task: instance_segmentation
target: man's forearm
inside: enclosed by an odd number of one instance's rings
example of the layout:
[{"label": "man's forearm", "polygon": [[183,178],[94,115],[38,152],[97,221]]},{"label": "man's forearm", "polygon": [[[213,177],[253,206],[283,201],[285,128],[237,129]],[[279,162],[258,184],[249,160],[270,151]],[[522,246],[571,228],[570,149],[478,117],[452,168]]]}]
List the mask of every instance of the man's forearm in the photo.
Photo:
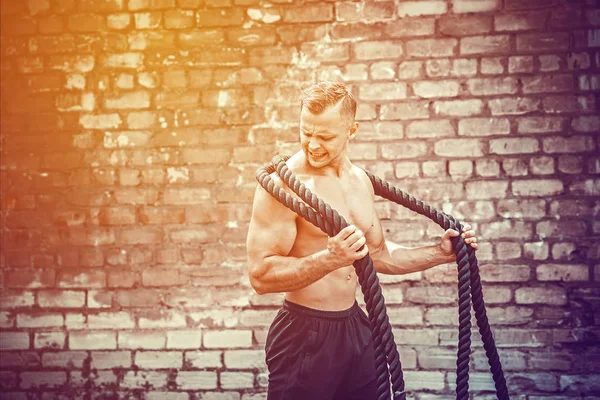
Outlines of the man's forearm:
[{"label": "man's forearm", "polygon": [[259,294],[285,292],[294,291],[303,288],[320,279],[335,269],[332,264],[330,256],[327,250],[325,250],[305,257],[271,256],[266,258],[259,274],[252,275],[252,285]]},{"label": "man's forearm", "polygon": [[423,271],[438,265],[450,262],[455,260],[455,255],[444,255],[438,245],[434,245],[414,248],[407,248],[388,241],[384,249],[370,255],[372,256],[375,268],[379,273],[397,275]]}]

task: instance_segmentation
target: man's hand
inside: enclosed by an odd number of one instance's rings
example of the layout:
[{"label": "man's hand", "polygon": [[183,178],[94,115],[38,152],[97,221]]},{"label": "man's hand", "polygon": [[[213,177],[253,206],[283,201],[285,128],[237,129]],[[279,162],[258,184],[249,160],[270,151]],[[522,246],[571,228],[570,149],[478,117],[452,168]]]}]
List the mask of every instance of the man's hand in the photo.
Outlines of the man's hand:
[{"label": "man's hand", "polygon": [[[448,229],[444,233],[441,239],[440,248],[442,253],[446,256],[455,256],[452,246],[451,237],[456,237],[460,234],[456,230]],[[462,236],[466,244],[471,246],[474,250],[478,250],[477,238],[475,236],[475,232],[469,224],[464,224]]]},{"label": "man's hand", "polygon": [[[355,261],[366,256],[369,250],[366,244],[366,239],[362,231],[353,225],[350,225],[343,229],[335,236],[328,239],[327,249],[333,257],[333,262],[337,264],[341,267],[349,265]],[[363,248],[359,251],[362,246]]]}]

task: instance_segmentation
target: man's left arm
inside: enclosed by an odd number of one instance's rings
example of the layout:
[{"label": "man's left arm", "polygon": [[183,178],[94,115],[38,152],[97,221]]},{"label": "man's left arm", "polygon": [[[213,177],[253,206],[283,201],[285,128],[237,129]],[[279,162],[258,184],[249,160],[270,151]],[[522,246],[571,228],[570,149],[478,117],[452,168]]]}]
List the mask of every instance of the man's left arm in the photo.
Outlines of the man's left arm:
[{"label": "man's left arm", "polygon": [[[456,257],[453,251],[451,238],[459,235],[459,232],[451,229],[446,230],[443,235],[439,244],[427,246],[410,248],[385,240],[380,220],[375,212],[373,225],[369,231],[365,236],[367,240],[367,244],[371,250],[370,255],[373,260],[376,271],[380,273],[397,275],[423,271],[438,265],[448,263],[454,261]],[[467,245],[471,245],[476,251],[478,248],[477,239],[474,231],[469,224],[464,224],[462,235]]]}]

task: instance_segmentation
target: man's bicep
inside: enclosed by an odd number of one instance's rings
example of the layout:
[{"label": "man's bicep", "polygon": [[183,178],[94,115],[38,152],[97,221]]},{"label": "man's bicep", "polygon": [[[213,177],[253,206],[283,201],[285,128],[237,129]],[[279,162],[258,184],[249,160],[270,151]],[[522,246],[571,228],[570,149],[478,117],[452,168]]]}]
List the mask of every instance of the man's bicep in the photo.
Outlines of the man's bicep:
[{"label": "man's bicep", "polygon": [[296,238],[296,234],[295,213],[280,203],[262,188],[258,186],[255,194],[252,215],[249,227],[247,241],[247,248],[249,259],[256,262],[272,255],[287,255],[291,250]]},{"label": "man's bicep", "polygon": [[386,243],[381,222],[376,210],[375,206],[373,204],[373,222],[369,230],[365,235],[367,245],[369,248],[369,252],[372,254],[376,253],[384,249]]}]

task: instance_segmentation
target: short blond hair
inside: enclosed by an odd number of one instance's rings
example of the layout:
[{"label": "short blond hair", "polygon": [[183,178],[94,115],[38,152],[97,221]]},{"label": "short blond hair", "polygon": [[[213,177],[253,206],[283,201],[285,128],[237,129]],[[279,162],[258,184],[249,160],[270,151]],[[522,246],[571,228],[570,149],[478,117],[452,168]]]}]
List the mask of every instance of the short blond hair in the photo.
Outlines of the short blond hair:
[{"label": "short blond hair", "polygon": [[339,82],[321,81],[302,91],[301,104],[301,111],[305,107],[311,114],[318,115],[325,111],[326,108],[340,104],[339,110],[342,118],[347,119],[349,123],[354,122],[357,106],[354,97],[343,82]]}]

